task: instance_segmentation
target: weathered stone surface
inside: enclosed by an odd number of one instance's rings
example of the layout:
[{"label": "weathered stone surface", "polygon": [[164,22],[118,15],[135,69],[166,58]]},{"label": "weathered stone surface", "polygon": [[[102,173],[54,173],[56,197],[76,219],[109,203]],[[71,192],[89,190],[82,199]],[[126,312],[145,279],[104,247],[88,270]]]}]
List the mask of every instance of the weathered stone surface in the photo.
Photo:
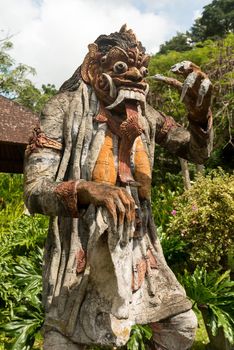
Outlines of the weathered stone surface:
[{"label": "weathered stone surface", "polygon": [[[185,93],[184,99],[190,108],[190,125],[188,131],[169,117],[156,111],[145,103],[148,85],[144,79],[147,68],[148,57],[132,31],[127,31],[124,26],[119,33],[112,34],[109,38],[101,36],[92,44],[81,68],[62,87],[61,92],[48,103],[41,116],[40,128],[46,140],[54,140],[43,145],[39,143],[27,157],[25,165],[25,200],[30,211],[52,216],[46,245],[43,272],[43,301],[46,313],[45,326],[45,350],[51,350],[56,344],[50,331],[60,332],[65,349],[69,347],[76,349],[75,344],[96,344],[119,347],[127,342],[133,324],[160,323],[161,329],[165,320],[172,325],[185,318],[189,332],[182,332],[183,348],[187,349],[191,344],[196,326],[195,317],[190,310],[190,318],[187,311],[191,309],[191,302],[187,299],[184,291],[165,261],[153,220],[150,199],[150,187],[154,157],[155,142],[181,157],[200,163],[208,158],[212,141],[210,109],[197,108]],[[180,333],[180,324],[175,331],[170,333],[170,342],[175,350],[182,349],[173,334]],[[198,120],[192,117],[194,110],[198,111]],[[117,42],[121,47],[113,46]],[[205,108],[209,101],[207,97]],[[63,147],[53,147],[59,144]]]},{"label": "weathered stone surface", "polygon": [[[76,110],[82,108],[73,101],[80,101],[79,95],[85,94],[86,86],[81,84],[78,91],[57,96],[47,108],[49,115],[42,114],[41,129],[47,131],[47,136],[64,142],[64,152],[50,148],[40,148],[28,157],[25,170],[25,191],[27,205],[32,212],[40,212],[52,216],[46,250],[44,269],[44,302],[46,309],[46,327],[51,327],[66,335],[75,343],[114,345],[121,346],[127,341],[132,324],[154,322],[190,309],[191,305],[186,298],[184,291],[167,265],[164,258],[152,219],[149,200],[141,201],[138,197],[138,190],[131,187],[128,189],[133,197],[141,213],[141,224],[135,228],[127,225],[115,225],[105,208],[89,206],[87,210],[81,210],[79,219],[72,218],[70,207],[56,190],[60,181],[77,181],[83,173],[82,180],[91,181],[92,171],[105,140],[106,129],[93,118],[91,125],[88,116],[84,115],[76,125],[73,121],[77,115],[69,111],[70,104]],[[181,148],[189,156],[196,158],[196,152],[192,153],[191,143],[195,143],[200,149],[199,157],[206,148],[206,144],[199,145],[190,133],[179,125],[168,132],[164,141],[165,146],[172,147],[171,143],[176,144],[176,151],[181,152]],[[144,149],[152,168],[155,130],[157,134],[164,123],[164,117],[147,106],[145,124],[149,130],[142,140],[141,147],[146,144],[151,146]],[[86,261],[85,268],[77,274],[77,251],[85,251]],[[152,253],[151,260],[156,262],[152,269],[148,259],[144,265],[146,271],[139,271],[139,261],[149,258],[147,254],[148,250]],[[85,138],[85,133],[87,122],[92,135],[86,149],[81,148]],[[55,113],[57,124],[65,126],[58,128],[53,128]],[[67,135],[74,135],[69,141],[64,135],[64,129]],[[133,274],[137,282],[132,291]],[[85,162],[81,162],[83,151],[86,155]],[[86,98],[90,99],[92,95],[91,89]],[[94,117],[99,108],[93,108]],[[69,172],[76,161],[76,168]]]}]

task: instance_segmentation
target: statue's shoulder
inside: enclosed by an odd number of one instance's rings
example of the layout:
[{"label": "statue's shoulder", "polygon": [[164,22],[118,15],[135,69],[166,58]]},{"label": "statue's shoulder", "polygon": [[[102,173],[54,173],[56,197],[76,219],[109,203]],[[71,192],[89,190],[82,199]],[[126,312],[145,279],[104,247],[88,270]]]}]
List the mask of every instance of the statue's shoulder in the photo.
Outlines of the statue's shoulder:
[{"label": "statue's shoulder", "polygon": [[72,99],[72,95],[71,92],[58,92],[58,93],[48,100],[48,101],[45,105],[41,113],[42,117],[44,115],[58,114],[58,112],[61,113],[61,112],[64,113],[68,110],[70,103]]},{"label": "statue's shoulder", "polygon": [[162,117],[161,113],[155,109],[150,105],[147,102],[146,107],[146,117],[151,127],[155,127]]}]

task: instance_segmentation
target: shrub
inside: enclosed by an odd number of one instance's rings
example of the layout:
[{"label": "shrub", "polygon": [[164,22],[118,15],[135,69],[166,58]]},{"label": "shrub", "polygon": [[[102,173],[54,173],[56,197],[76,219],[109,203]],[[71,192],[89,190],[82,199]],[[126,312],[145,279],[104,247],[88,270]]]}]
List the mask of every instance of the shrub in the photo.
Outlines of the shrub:
[{"label": "shrub", "polygon": [[199,174],[192,188],[176,199],[174,203],[174,212],[176,215],[172,216],[167,229],[167,237],[178,237],[187,244],[187,252],[191,265],[198,265],[207,267],[209,269],[213,269],[222,266],[223,269],[227,269],[227,264],[228,256],[233,250],[234,226],[234,175],[225,174],[220,168],[218,171],[213,171],[206,177]]}]

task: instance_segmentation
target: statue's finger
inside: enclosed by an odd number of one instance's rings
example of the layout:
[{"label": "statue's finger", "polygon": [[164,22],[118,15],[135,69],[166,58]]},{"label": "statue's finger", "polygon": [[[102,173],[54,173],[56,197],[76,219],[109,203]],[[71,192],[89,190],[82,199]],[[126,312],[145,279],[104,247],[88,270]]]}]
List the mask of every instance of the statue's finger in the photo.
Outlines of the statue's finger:
[{"label": "statue's finger", "polygon": [[[130,213],[128,207],[130,208],[129,202],[128,204],[126,201],[125,205],[124,205],[122,200],[115,193],[114,198],[114,202],[115,202],[118,214],[118,233],[120,242],[122,246],[126,245],[128,243],[129,237],[129,227],[131,222],[130,219]],[[124,219],[126,218],[127,220]]]},{"label": "statue's finger", "polygon": [[194,85],[198,76],[198,73],[195,71],[194,71],[188,75],[183,84],[182,93],[181,91],[180,101],[182,102],[189,88],[192,88]]},{"label": "statue's finger", "polygon": [[202,82],[199,89],[198,94],[197,103],[196,101],[196,106],[199,107],[202,105],[205,95],[207,94],[210,89],[212,85],[211,82],[208,78],[205,78]]},{"label": "statue's finger", "polygon": [[127,216],[126,210],[125,207],[122,202],[117,196],[114,200],[116,207],[116,208],[118,212],[118,225],[122,225],[124,224],[125,216]]},{"label": "statue's finger", "polygon": [[107,209],[111,215],[114,221],[114,224],[117,225],[117,215],[116,208],[113,198],[110,197],[105,199],[104,204]]},{"label": "statue's finger", "polygon": [[129,193],[124,189],[119,189],[118,194],[120,199],[125,207],[126,213],[126,217],[129,222],[134,220],[135,218],[135,203],[133,199]]}]

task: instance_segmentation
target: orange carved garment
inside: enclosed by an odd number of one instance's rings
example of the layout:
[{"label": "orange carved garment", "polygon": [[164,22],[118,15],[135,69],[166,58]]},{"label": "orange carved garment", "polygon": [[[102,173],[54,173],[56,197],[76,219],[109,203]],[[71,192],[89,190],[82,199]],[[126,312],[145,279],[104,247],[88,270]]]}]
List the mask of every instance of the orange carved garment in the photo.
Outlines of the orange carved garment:
[{"label": "orange carved garment", "polygon": [[151,195],[151,170],[150,161],[145,149],[145,147],[140,136],[136,138],[136,142],[134,162],[135,168],[134,177],[136,181],[136,182],[140,183],[140,186],[138,190],[140,200],[141,199],[150,199]]},{"label": "orange carved garment", "polygon": [[114,185],[116,184],[117,176],[117,172],[115,168],[114,160],[113,147],[113,135],[112,133],[109,129],[106,134],[104,144],[103,144],[98,156],[92,175],[92,180],[101,183],[105,183],[110,185]]},{"label": "orange carved garment", "polygon": [[[100,183],[104,183],[112,185],[115,185],[117,180],[117,170],[115,166],[113,150],[113,134],[109,129],[106,134],[105,139],[100,151],[92,174],[92,180]],[[145,147],[140,136],[138,136],[135,141],[134,169],[134,178],[136,182],[141,183],[138,190],[140,199],[150,199],[151,183],[151,168],[149,158],[145,149]]]}]

